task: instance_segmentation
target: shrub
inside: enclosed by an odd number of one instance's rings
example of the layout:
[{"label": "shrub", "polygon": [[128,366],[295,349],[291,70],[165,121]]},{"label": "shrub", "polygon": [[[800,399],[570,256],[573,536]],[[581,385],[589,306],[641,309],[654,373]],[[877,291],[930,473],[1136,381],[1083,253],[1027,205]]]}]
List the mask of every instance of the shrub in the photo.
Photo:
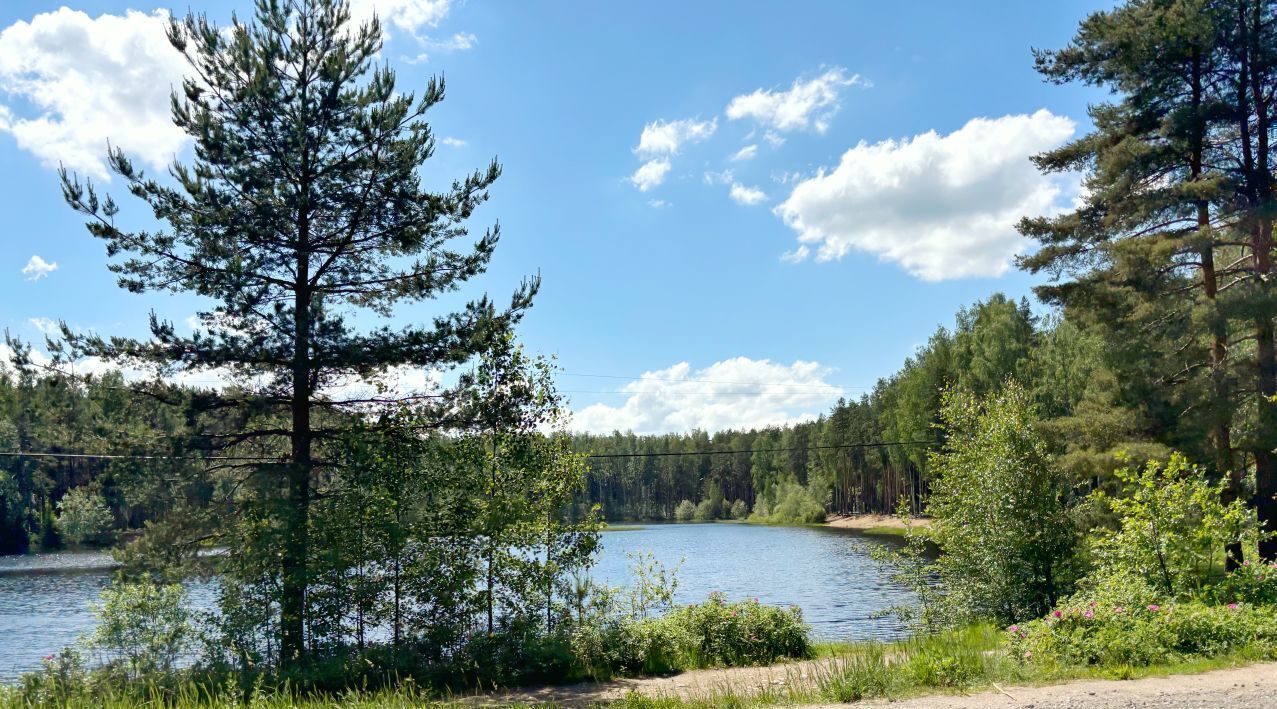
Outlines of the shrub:
[{"label": "shrub", "polygon": [[1237,604],[1214,606],[1195,601],[1165,604],[1155,603],[1128,606],[1077,599],[1056,609],[1044,619],[1007,628],[1009,652],[1023,662],[1103,666],[1145,666],[1192,658],[1206,658],[1252,649],[1270,657],[1277,649],[1277,623],[1271,607]]},{"label": "shrub", "polygon": [[584,674],[597,679],[638,674],[653,674],[710,667],[726,667],[769,664],[785,658],[806,658],[812,654],[808,631],[798,608],[783,609],[761,605],[756,600],[728,604],[721,594],[713,594],[705,603],[681,607],[657,618],[615,617],[599,623],[585,624],[574,631],[572,644]]},{"label": "shrub", "polygon": [[687,522],[692,520],[696,510],[696,506],[689,500],[683,500],[675,507],[674,514],[675,519],[680,522]]},{"label": "shrub", "polygon": [[929,535],[942,551],[937,566],[955,621],[991,619],[1007,622],[1045,614],[1069,588],[1079,533],[1069,514],[1070,486],[1066,475],[1053,461],[1038,428],[1030,393],[1010,379],[1001,391],[981,400],[961,389],[949,389],[942,397],[941,418],[947,436],[943,450],[931,454],[930,465],[935,476],[927,509],[935,517]]},{"label": "shrub", "polygon": [[818,501],[812,492],[792,478],[787,478],[771,486],[757,502],[751,519],[759,522],[773,524],[812,524],[824,522],[826,514],[824,505]]},{"label": "shrub", "polygon": [[1245,560],[1239,567],[1226,574],[1224,578],[1210,590],[1209,596],[1217,603],[1222,604],[1237,602],[1259,605],[1277,605],[1277,563],[1254,563]]},{"label": "shrub", "polygon": [[695,508],[693,515],[694,520],[700,522],[710,522],[715,520],[719,515],[719,509],[717,504],[711,499],[704,499]]},{"label": "shrub", "polygon": [[1256,535],[1254,515],[1240,499],[1226,505],[1222,502],[1225,482],[1213,485],[1180,454],[1175,453],[1164,465],[1153,460],[1143,467],[1128,467],[1117,470],[1115,475],[1123,484],[1121,495],[1110,497],[1099,491],[1093,496],[1098,504],[1106,504],[1119,518],[1117,530],[1099,530],[1091,546],[1099,578],[1122,575],[1148,579],[1157,586],[1163,597],[1184,598],[1201,591],[1203,579],[1221,556],[1225,545],[1241,542]]},{"label": "shrub", "polygon": [[115,517],[111,515],[111,508],[107,507],[100,494],[94,494],[83,488],[73,488],[57,502],[57,532],[68,542],[75,544],[103,544],[110,542],[111,526],[115,524]]},{"label": "shrub", "polygon": [[145,582],[133,583],[116,583],[101,593],[102,602],[95,608],[100,623],[88,640],[89,647],[102,650],[133,679],[170,672],[179,658],[192,647],[195,636],[189,612],[185,606],[186,591],[179,583],[160,586]]},{"label": "shrub", "polygon": [[54,523],[58,532],[65,541],[75,544],[103,544],[109,542],[114,520],[112,513],[102,497],[81,487],[70,489],[57,504],[58,514]]},{"label": "shrub", "polygon": [[730,518],[737,520],[743,520],[748,516],[749,512],[746,503],[742,500],[737,499],[730,507]]},{"label": "shrub", "polygon": [[783,658],[804,658],[811,654],[808,628],[803,621],[800,609],[795,606],[783,609],[761,605],[756,600],[728,604],[721,593],[713,593],[705,603],[677,608],[661,620],[674,626],[688,644],[686,648],[690,667],[737,666],[767,664]]}]

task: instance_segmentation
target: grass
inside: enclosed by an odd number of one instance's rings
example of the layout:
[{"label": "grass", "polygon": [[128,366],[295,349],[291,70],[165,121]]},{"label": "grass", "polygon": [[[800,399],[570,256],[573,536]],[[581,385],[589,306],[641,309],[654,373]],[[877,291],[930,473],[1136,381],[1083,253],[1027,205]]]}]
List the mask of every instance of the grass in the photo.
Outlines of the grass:
[{"label": "grass", "polygon": [[[1002,647],[1002,632],[989,626],[978,626],[891,643],[818,643],[813,647],[817,661],[785,668],[786,681],[758,688],[757,678],[707,691],[705,696],[693,698],[633,694],[605,705],[608,709],[700,709],[854,702],[869,699],[900,699],[918,695],[992,690],[995,686],[1047,684],[1079,679],[1124,679],[1205,672],[1270,659],[1258,651],[1144,667],[1120,666],[1094,667],[1024,664],[1011,657]],[[353,692],[339,696],[300,697],[262,692],[246,705],[230,692],[217,696],[189,687],[168,695],[155,687],[119,697],[109,692],[26,704],[0,686],[0,709],[47,707],[122,709],[163,706],[175,709],[224,709],[246,706],[264,709],[320,709],[337,708],[364,709],[451,708],[463,705],[434,699],[409,687],[394,691]]]},{"label": "grass", "polygon": [[870,535],[887,536],[903,538],[909,532],[908,528],[901,526],[875,526],[861,530],[861,534]]},{"label": "grass", "polygon": [[647,527],[640,525],[608,525],[602,528],[601,532],[613,532],[636,531],[644,530]]}]

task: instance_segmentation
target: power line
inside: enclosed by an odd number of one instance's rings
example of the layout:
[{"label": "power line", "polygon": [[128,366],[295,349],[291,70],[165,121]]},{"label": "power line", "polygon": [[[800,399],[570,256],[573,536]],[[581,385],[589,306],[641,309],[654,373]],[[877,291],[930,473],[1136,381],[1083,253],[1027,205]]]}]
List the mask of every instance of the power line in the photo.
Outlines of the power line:
[{"label": "power line", "polygon": [[868,448],[898,446],[937,446],[937,441],[891,441],[889,442],[879,442],[825,445],[801,447],[752,449],[703,451],[654,452],[640,453],[596,454],[585,456],[590,459],[653,457],[669,457],[703,455],[740,454],[762,452],[786,452]]},{"label": "power line", "polygon": [[184,461],[228,461],[251,462],[284,462],[286,458],[276,457],[221,456],[178,456],[127,454],[106,454],[21,451],[13,452],[6,452],[0,451],[0,457],[17,457],[71,459],[126,460],[161,460]]},{"label": "power line", "polygon": [[[708,455],[732,455],[762,452],[786,452],[870,448],[900,446],[933,446],[938,444],[934,441],[890,441],[880,442],[823,445],[802,447],[699,451],[647,452],[639,453],[589,454],[586,459],[608,459],[654,457],[674,457]],[[67,459],[189,461],[193,462],[212,461],[262,462],[286,462],[286,458],[279,457],[223,456],[174,456],[156,455],[76,453],[24,451],[0,451],[0,457],[12,458],[17,457]]]}]

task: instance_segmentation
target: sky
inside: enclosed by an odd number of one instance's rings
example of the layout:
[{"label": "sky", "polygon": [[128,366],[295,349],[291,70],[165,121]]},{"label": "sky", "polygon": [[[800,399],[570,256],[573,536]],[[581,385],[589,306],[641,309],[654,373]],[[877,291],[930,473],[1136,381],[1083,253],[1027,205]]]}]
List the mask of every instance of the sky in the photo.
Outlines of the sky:
[{"label": "sky", "polygon": [[[497,157],[505,171],[471,224],[476,233],[498,221],[503,235],[490,269],[462,294],[488,292],[501,302],[525,276],[540,274],[543,290],[518,331],[528,350],[556,358],[574,430],[651,433],[780,425],[819,416],[841,396],[858,398],[891,373],[959,309],[997,292],[1028,297],[1039,279],[1015,270],[1012,257],[1031,248],[1013,229],[1018,218],[1065,210],[1077,196],[1078,176],[1040,176],[1028,159],[1087,131],[1087,105],[1105,98],[1093,88],[1046,84],[1033,69],[1032,49],[1062,47],[1085,15],[1112,4],[1080,0],[951,2],[612,2],[483,0],[351,0],[357,17],[380,16],[390,36],[382,52],[404,91],[420,90],[431,75],[446,76],[447,98],[429,117],[440,144],[422,174],[441,186]],[[189,141],[169,121],[169,94],[185,67],[163,38],[164,16],[189,11],[148,0],[5,0],[0,8],[0,230],[0,315],[11,334],[39,344],[54,320],[104,334],[145,336],[149,311],[186,328],[205,303],[190,294],[129,294],[116,287],[102,246],[63,202],[56,173],[59,163],[117,193],[102,163],[108,140],[152,173],[190,155]],[[252,0],[190,0],[191,8],[220,23],[252,14]],[[400,307],[396,322],[426,322],[458,301],[448,298]],[[122,223],[145,224],[145,207],[121,194]],[[411,372],[408,381],[435,380]]]}]

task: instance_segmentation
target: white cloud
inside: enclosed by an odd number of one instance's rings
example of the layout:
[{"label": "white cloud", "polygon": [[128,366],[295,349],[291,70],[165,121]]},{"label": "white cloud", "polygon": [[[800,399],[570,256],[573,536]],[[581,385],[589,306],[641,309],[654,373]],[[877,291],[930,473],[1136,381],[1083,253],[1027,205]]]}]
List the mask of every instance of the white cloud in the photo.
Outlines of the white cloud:
[{"label": "white cloud", "polygon": [[764,139],[774,148],[781,147],[785,142],[786,139],[773,131],[769,130],[764,133]]},{"label": "white cloud", "polygon": [[734,171],[730,169],[725,169],[721,171],[706,171],[703,175],[704,182],[709,185],[724,184],[729,184],[734,181]]},{"label": "white cloud", "polygon": [[448,136],[441,139],[440,142],[444,145],[455,148],[467,147],[468,143],[466,140]]},{"label": "white cloud", "polygon": [[472,49],[478,43],[477,36],[472,33],[456,33],[451,37],[440,40],[433,39],[426,37],[417,37],[418,43],[429,51],[420,52],[416,57],[404,60],[410,64],[416,64],[429,61],[431,52],[436,52],[448,53]]},{"label": "white cloud", "polygon": [[655,209],[661,209],[666,207],[673,206],[668,202],[661,199],[652,199],[648,201],[649,206]]},{"label": "white cloud", "polygon": [[573,412],[570,427],[577,430],[604,433],[616,430],[643,433],[681,432],[695,429],[713,431],[730,428],[744,429],[786,424],[816,418],[813,412],[825,409],[844,392],[824,380],[831,371],[815,362],[797,361],[789,365],[737,356],[694,371],[686,361],[665,369],[649,372],[621,389],[630,396],[618,406],[597,403]]},{"label": "white cloud", "polygon": [[635,149],[636,154],[647,157],[678,154],[684,144],[700,142],[712,136],[717,127],[717,119],[702,121],[687,119],[669,121],[659,120],[646,124],[641,134],[639,144]]},{"label": "white cloud", "polygon": [[[839,97],[841,89],[848,86],[866,83],[857,75],[848,75],[843,68],[835,67],[810,80],[796,79],[788,90],[770,90],[758,89],[751,93],[737,96],[731,100],[726,110],[727,118],[734,120],[750,117],[769,127],[779,131],[812,128],[821,133],[828,129],[828,122],[840,106]],[[764,137],[776,146],[784,140],[773,133]]]},{"label": "white cloud", "polygon": [[737,182],[732,184],[730,188],[729,195],[733,201],[739,204],[753,206],[761,203],[766,200],[766,194],[756,187],[749,187]]},{"label": "white cloud", "polygon": [[671,168],[671,162],[665,158],[661,158],[648,161],[638,168],[629,179],[639,190],[645,192],[663,183],[664,179]]},{"label": "white cloud", "polygon": [[179,86],[187,64],[171,46],[165,35],[168,14],[160,10],[150,15],[130,10],[122,16],[105,14],[94,20],[84,13],[64,8],[35,16],[30,22],[19,21],[0,31],[0,110],[0,131],[10,133],[21,148],[35,155],[48,166],[64,165],[102,178],[107,175],[104,158],[109,140],[156,169],[165,166],[186,143],[187,136],[171,122],[169,98],[171,89]]},{"label": "white cloud", "polygon": [[[1075,121],[1042,109],[1033,114],[974,119],[949,135],[927,132],[908,139],[860,144],[844,153],[837,167],[801,181],[774,211],[797,233],[800,244],[818,245],[817,258],[822,261],[837,259],[854,250],[878,255],[880,259],[900,264],[908,273],[928,281],[967,277],[994,277],[1003,274],[1025,242],[1013,227],[1021,217],[1057,212],[1071,188],[1066,178],[1042,176],[1028,160],[1031,155],[1060,146],[1075,132]],[[807,254],[801,247],[794,255],[797,259]]]},{"label": "white cloud", "polygon": [[730,161],[743,161],[753,159],[757,154],[758,147],[755,143],[742,148],[730,157]]},{"label": "white cloud", "polygon": [[55,333],[59,331],[59,325],[58,321],[47,318],[39,317],[28,318],[28,322],[41,333],[47,335]]},{"label": "white cloud", "polygon": [[40,280],[59,268],[59,265],[55,262],[46,262],[43,258],[38,255],[33,255],[22,269],[21,272],[28,276],[27,280],[34,281]]},{"label": "white cloud", "polygon": [[358,22],[366,22],[375,14],[381,21],[384,26],[390,26],[415,35],[425,28],[437,27],[448,15],[452,4],[451,0],[351,0],[350,7],[352,19]]}]

